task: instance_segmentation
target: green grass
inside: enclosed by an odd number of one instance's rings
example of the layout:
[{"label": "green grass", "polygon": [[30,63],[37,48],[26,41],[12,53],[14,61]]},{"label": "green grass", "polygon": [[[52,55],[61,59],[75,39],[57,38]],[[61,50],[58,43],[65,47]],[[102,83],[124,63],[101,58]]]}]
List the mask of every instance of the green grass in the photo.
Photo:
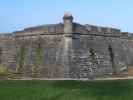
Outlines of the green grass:
[{"label": "green grass", "polygon": [[23,81],[18,80],[12,81],[3,80],[1,81],[0,82],[0,100],[132,100],[133,98],[133,80],[126,80],[108,81],[37,81],[39,80]]}]

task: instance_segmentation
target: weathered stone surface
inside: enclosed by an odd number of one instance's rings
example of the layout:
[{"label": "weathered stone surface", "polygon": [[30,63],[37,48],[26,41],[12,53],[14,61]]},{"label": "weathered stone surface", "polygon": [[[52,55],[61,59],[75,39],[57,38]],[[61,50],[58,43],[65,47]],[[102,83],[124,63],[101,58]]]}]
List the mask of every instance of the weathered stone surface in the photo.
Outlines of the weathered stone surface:
[{"label": "weathered stone surface", "polygon": [[15,71],[19,71],[26,77],[32,77],[36,75],[36,77],[53,78],[89,78],[108,75],[119,74],[127,71],[128,66],[133,65],[133,38],[132,34],[122,32],[118,29],[111,28],[99,27],[91,25],[81,25],[72,21],[73,17],[68,13],[66,18],[64,15],[64,23],[55,24],[49,25],[44,25],[35,27],[27,28],[23,30],[8,34],[4,34],[0,35],[0,63],[4,66],[11,70]]}]

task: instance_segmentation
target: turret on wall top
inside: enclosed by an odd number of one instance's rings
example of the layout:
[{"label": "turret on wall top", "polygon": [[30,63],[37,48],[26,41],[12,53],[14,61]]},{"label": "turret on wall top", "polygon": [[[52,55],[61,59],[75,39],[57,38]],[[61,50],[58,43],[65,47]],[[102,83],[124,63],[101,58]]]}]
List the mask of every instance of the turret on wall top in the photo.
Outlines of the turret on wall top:
[{"label": "turret on wall top", "polygon": [[64,33],[73,33],[73,17],[71,13],[67,12],[68,13],[65,13],[63,18],[64,24]]}]

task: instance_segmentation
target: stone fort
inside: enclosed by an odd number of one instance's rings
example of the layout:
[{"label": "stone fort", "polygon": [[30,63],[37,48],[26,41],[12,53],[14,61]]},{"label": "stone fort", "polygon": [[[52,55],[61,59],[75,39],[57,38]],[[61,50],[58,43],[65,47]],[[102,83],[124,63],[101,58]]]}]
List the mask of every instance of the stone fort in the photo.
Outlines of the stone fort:
[{"label": "stone fort", "polygon": [[66,13],[63,18],[63,23],[43,25],[34,27],[26,28],[24,30],[11,33],[7,34],[0,34],[0,66],[3,66],[10,70],[14,71],[20,74],[24,77],[31,77],[54,78],[69,78],[76,79],[83,78],[98,77],[118,75],[127,73],[128,67],[133,65],[133,34],[126,32],[121,32],[121,30],[113,28],[95,26],[87,24],[86,25],[82,25],[78,23],[73,22],[73,17],[70,13]]}]

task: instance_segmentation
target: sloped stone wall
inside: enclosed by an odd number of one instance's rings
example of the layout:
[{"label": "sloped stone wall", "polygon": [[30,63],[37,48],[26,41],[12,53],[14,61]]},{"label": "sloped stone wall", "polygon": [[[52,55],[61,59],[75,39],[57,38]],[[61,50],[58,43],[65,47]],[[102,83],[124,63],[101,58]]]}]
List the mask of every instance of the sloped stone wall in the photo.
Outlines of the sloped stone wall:
[{"label": "sloped stone wall", "polygon": [[[64,39],[62,35],[57,36],[55,35],[44,35],[46,36],[41,36],[23,37],[18,37],[16,40],[16,42],[17,52],[22,53],[21,49],[25,50],[23,55],[21,54],[18,56],[22,55],[23,56],[25,57],[19,57],[18,59],[22,58],[21,59],[21,60],[23,64],[23,68],[21,69],[24,75],[27,76],[31,77],[33,76],[38,77],[53,78],[57,78],[66,77],[65,73],[66,68],[64,54]],[[19,65],[19,62],[18,63]]]},{"label": "sloped stone wall", "polygon": [[126,71],[128,66],[133,64],[132,61],[133,61],[132,56],[132,41],[129,40],[112,37],[96,36],[86,35],[82,35],[78,37],[74,39],[73,38],[72,45],[73,43],[72,48],[69,54],[70,58],[70,76],[73,78],[85,78],[93,76],[111,75],[115,74],[115,75],[120,73]]},{"label": "sloped stone wall", "polygon": [[35,28],[28,28],[22,31],[12,33],[5,35],[0,35],[0,66],[4,66],[13,71],[20,74],[24,77],[29,77],[52,78],[87,78],[108,76],[120,74],[127,71],[128,67],[133,65],[133,39],[132,35],[128,33],[124,33],[117,29],[109,28],[97,27],[89,25],[81,25],[73,22],[73,33],[63,33],[63,24],[59,24],[46,26],[42,26]]}]

